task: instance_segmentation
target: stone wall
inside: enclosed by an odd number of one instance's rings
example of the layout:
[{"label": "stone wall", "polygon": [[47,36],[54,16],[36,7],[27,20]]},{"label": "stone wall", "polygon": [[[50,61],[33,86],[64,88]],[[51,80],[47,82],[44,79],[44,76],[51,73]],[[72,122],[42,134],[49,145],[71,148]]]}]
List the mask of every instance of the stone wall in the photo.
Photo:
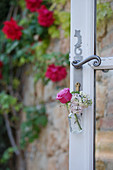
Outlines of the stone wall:
[{"label": "stone wall", "polygon": [[[97,98],[96,103],[97,103],[96,122],[96,157],[99,169],[98,167],[97,170],[103,170],[103,165],[105,170],[113,170],[113,70],[109,71],[110,72],[105,73],[101,71],[97,71],[97,85],[96,83]],[[100,169],[100,161],[102,166]]]},{"label": "stone wall", "polygon": [[[113,70],[111,70],[107,72],[97,71],[96,74],[96,94],[97,98],[96,99],[96,161],[97,159],[96,166],[96,170],[113,170]],[[104,57],[112,57],[113,55],[113,19],[112,19],[106,23],[104,23],[100,30],[97,33],[97,51],[99,56]],[[110,0],[112,9],[113,9],[113,1],[111,1]],[[106,28],[106,32],[105,30]]]},{"label": "stone wall", "polygon": [[[69,131],[67,115],[68,115],[67,109],[62,105],[55,101],[56,94],[64,87],[69,87],[69,72],[66,79],[56,84],[51,82],[46,86],[44,87],[40,80],[34,88],[34,80],[32,74],[26,77],[24,81],[24,97],[23,95],[25,105],[36,105],[38,106],[41,101],[45,101],[48,118],[48,123],[47,127],[43,129],[40,135],[39,139],[29,146],[26,152],[26,158],[27,170],[68,170],[68,161],[69,151],[68,147],[69,139]],[[113,170],[113,103],[112,105],[113,99],[113,72],[109,70],[108,74],[98,70],[96,78],[96,88],[97,98],[96,103],[97,107],[96,120],[96,159],[97,161],[96,166],[96,170]],[[107,31],[105,35],[105,24],[97,33],[97,54],[102,57],[113,56],[113,19],[107,23]],[[56,40],[52,40],[50,48],[49,47],[48,52],[55,51],[60,51],[64,53],[69,51],[69,39],[65,39],[62,30],[61,35],[60,41]],[[70,9],[69,5],[70,3],[68,1],[66,9],[68,10]],[[111,1],[111,6],[113,3]]]},{"label": "stone wall", "polygon": [[34,80],[33,80],[30,75],[25,82],[26,82],[24,86],[27,91],[24,95],[24,101],[26,105],[37,104],[37,107],[39,102],[43,100],[44,101],[46,105],[46,109],[48,117],[48,123],[47,127],[43,129],[38,140],[34,143],[30,145],[29,146],[27,151],[26,152],[26,156],[27,170],[62,170],[62,166],[65,170],[68,170],[68,148],[69,138],[68,140],[69,135],[68,120],[67,116],[68,116],[67,108],[63,105],[59,104],[55,99],[57,94],[61,89],[65,87],[69,87],[69,77],[68,75],[67,79],[57,84],[53,84],[51,81],[47,86],[43,87],[40,81],[37,83],[35,92],[36,98],[34,98],[34,94],[33,87],[32,85]]}]

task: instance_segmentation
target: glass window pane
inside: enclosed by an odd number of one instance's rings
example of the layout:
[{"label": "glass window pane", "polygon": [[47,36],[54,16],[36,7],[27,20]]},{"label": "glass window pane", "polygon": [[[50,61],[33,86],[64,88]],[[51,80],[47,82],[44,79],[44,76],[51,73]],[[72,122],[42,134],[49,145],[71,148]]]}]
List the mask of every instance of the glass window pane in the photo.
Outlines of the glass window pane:
[{"label": "glass window pane", "polygon": [[96,166],[96,170],[113,170],[113,70],[110,70],[106,73],[102,71],[96,71],[96,122],[95,147],[95,154]]}]

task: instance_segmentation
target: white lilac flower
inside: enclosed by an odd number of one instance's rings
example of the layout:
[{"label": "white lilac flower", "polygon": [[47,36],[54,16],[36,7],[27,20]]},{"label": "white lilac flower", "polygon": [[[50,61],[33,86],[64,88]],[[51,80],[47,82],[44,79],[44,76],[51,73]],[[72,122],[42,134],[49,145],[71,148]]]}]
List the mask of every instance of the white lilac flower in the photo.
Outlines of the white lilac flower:
[{"label": "white lilac flower", "polygon": [[92,104],[92,101],[89,96],[83,93],[83,91],[80,91],[80,94],[76,93],[73,93],[72,96],[71,100],[68,104],[68,110],[69,108],[70,112],[75,113],[76,112],[80,112],[78,113],[82,112],[83,109],[86,108]]},{"label": "white lilac flower", "polygon": [[71,104],[70,108],[70,112],[75,113],[81,113],[82,111],[82,107],[78,106],[76,106],[73,104]]},{"label": "white lilac flower", "polygon": [[83,91],[80,91],[80,95],[83,95]]}]

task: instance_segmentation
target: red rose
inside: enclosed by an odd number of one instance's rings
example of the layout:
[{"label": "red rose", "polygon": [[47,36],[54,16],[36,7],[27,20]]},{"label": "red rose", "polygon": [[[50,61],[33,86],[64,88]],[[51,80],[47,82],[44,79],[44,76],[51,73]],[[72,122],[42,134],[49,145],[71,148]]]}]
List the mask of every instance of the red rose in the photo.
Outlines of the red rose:
[{"label": "red rose", "polygon": [[32,12],[38,11],[37,10],[40,6],[42,2],[42,0],[26,0],[26,5],[28,9]]},{"label": "red rose", "polygon": [[8,39],[16,40],[20,40],[21,36],[22,36],[22,32],[20,31],[24,28],[22,27],[17,25],[16,21],[15,21],[12,17],[10,21],[6,21],[4,22],[4,26],[2,30],[4,33],[4,35],[5,33]]},{"label": "red rose", "polygon": [[3,62],[1,60],[0,62],[0,68],[4,67],[3,66]]},{"label": "red rose", "polygon": [[1,71],[0,72],[0,81],[3,77]]},{"label": "red rose", "polygon": [[53,16],[53,12],[48,10],[45,5],[42,5],[40,9],[38,9],[39,16],[38,17],[38,21],[41,26],[45,27],[49,27],[53,24],[54,20]]},{"label": "red rose", "polygon": [[60,81],[66,77],[67,73],[66,68],[62,66],[56,66],[53,64],[49,65],[49,66],[46,72],[45,76],[50,79],[54,82]]}]

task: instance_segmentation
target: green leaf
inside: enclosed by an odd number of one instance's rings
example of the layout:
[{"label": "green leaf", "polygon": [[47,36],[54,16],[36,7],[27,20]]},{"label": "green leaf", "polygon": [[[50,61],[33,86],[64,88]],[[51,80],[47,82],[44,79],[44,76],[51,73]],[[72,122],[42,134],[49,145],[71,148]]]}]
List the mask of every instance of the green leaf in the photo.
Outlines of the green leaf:
[{"label": "green leaf", "polygon": [[59,29],[55,26],[51,26],[50,28],[49,26],[48,32],[52,38],[59,38],[60,37],[60,33]]},{"label": "green leaf", "polygon": [[8,113],[12,110],[12,106],[16,111],[19,111],[22,107],[22,105],[21,104],[17,102],[17,98],[14,97],[5,93],[6,92],[1,92],[0,95],[0,113],[5,114],[3,113]]},{"label": "green leaf", "polygon": [[43,116],[40,116],[39,118],[35,120],[35,124],[43,126],[46,126],[47,124],[47,117]]},{"label": "green leaf", "polygon": [[11,158],[13,154],[17,149],[16,147],[9,147],[3,154],[3,155],[0,161],[1,163],[5,163]]},{"label": "green leaf", "polygon": [[18,3],[22,9],[25,9],[26,6],[25,1],[26,0],[19,0]]},{"label": "green leaf", "polygon": [[47,115],[45,114],[46,112],[45,106],[43,105],[38,106],[40,107],[33,106],[29,107],[25,107],[24,110],[25,113],[26,111],[26,121],[21,124],[21,133],[22,131],[21,140],[21,146],[22,148],[26,146],[29,140],[30,144],[31,143],[36,139],[38,138],[41,131],[41,128],[46,126],[47,124]]},{"label": "green leaf", "polygon": [[6,55],[7,54],[9,54],[18,46],[19,42],[19,41],[16,41],[12,42],[12,43],[7,45]]},{"label": "green leaf", "polygon": [[113,12],[110,6],[110,3],[108,2],[103,3],[99,2],[97,4],[97,28],[101,27],[103,21],[104,22],[106,20],[108,20],[113,16]]}]

